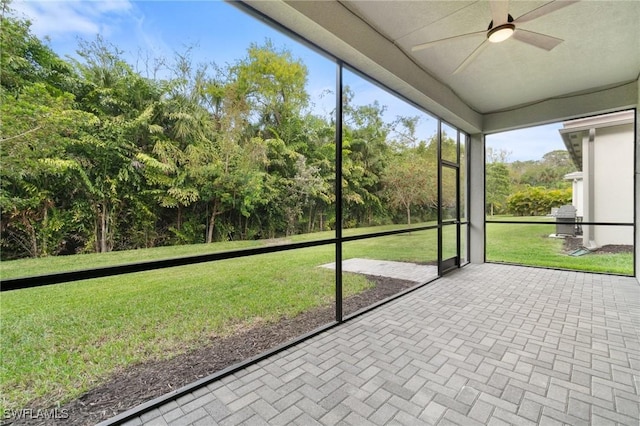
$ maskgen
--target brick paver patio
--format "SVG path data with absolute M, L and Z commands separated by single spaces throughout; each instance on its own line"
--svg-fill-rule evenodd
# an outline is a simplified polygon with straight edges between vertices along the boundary
M 230 425 L 243 424 L 402 425 L 421 424 L 456 425 L 557 425 L 639 425 L 640 348 L 640 286 L 635 278 L 487 264 L 468 266 L 410 294 L 227 377 L 166 404 L 126 423 L 132 425 Z

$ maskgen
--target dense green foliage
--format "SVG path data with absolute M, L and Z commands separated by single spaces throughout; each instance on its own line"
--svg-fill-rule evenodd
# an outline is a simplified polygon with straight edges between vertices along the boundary
M 82 253 L 102 253 L 118 250 L 220 241 L 262 239 L 335 229 L 335 117 L 315 114 L 306 88 L 308 71 L 304 63 L 268 41 L 248 47 L 243 57 L 225 66 L 194 65 L 188 49 L 167 65 L 164 79 L 144 77 L 123 59 L 123 52 L 100 37 L 92 41 L 79 41 L 78 59 L 62 59 L 30 32 L 30 23 L 7 15 L 2 17 L 2 53 L 0 97 L 2 108 L 0 192 L 2 259 Z M 400 117 L 391 124 L 383 119 L 385 107 L 377 103 L 357 105 L 349 88 L 345 88 L 343 125 L 343 227 L 355 227 L 433 218 L 436 195 L 435 135 L 416 135 L 416 117 Z M 454 146 L 454 140 L 445 138 L 445 150 Z
M 512 213 L 518 216 L 542 216 L 550 214 L 552 207 L 558 207 L 564 205 L 571 204 L 571 188 L 563 189 L 548 189 L 541 187 L 528 187 L 523 190 L 513 194 L 508 197 L 507 202 L 508 210 Z
M 487 153 L 486 176 L 486 213 L 490 215 L 506 213 L 519 216 L 536 216 L 549 214 L 552 207 L 558 207 L 562 205 L 571 204 L 572 195 L 570 182 L 564 179 L 565 175 L 576 170 L 567 151 L 557 150 L 546 153 L 540 161 L 523 161 L 507 162 L 508 153 L 502 150 L 495 151 L 488 147 Z
M 487 163 L 485 170 L 486 195 L 485 199 L 487 206 L 487 213 L 491 215 L 495 213 L 506 212 L 506 201 L 511 189 L 511 184 L 508 166 L 504 163 L 500 162 L 495 163 Z
M 303 62 L 267 41 L 249 46 L 243 56 L 226 66 L 194 65 L 188 49 L 166 65 L 163 79 L 144 77 L 123 59 L 123 53 L 101 38 L 79 42 L 78 59 L 62 59 L 30 32 L 30 23 L 7 15 L 2 17 L 0 94 L 2 123 L 0 131 L 0 199 L 2 260 L 79 253 L 103 253 L 111 251 L 219 241 L 263 239 L 336 229 L 335 171 L 335 115 L 321 116 L 314 111 L 307 87 L 308 70 Z M 364 105 L 354 102 L 355 93 L 345 86 L 343 101 L 342 224 L 343 228 L 433 220 L 437 203 L 437 166 L 436 135 L 417 135 L 417 117 L 398 117 L 392 123 L 384 118 L 386 107 L 376 102 Z M 505 153 L 490 153 L 487 169 L 487 214 L 544 214 L 567 199 L 564 191 L 562 196 L 549 192 L 537 206 L 533 192 L 567 188 L 561 177 L 573 168 L 565 151 L 552 151 L 538 161 L 506 163 Z M 453 182 L 443 179 L 443 207 L 455 204 Z M 443 156 L 451 158 L 456 146 L 454 140 L 444 135 Z

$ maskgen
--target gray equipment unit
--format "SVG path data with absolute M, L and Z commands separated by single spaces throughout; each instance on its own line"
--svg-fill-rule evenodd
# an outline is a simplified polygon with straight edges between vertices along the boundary
M 576 236 L 576 225 L 574 224 L 577 220 L 576 215 L 576 208 L 572 205 L 565 205 L 558 208 L 557 212 L 555 212 L 556 222 L 556 235 L 563 235 Z

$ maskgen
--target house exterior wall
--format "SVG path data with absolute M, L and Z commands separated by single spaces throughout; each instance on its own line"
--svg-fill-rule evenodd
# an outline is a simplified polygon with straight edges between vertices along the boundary
M 566 146 L 580 171 L 568 174 L 564 178 L 573 180 L 573 203 L 585 222 L 614 223 L 625 223 L 632 224 L 634 220 L 634 201 L 635 131 L 634 110 L 627 110 L 609 114 L 594 116 L 565 122 L 560 132 Z M 634 245 L 634 230 L 629 226 L 583 225 L 583 246 L 592 249 L 607 245 Z
M 584 194 L 583 181 L 581 177 L 580 179 L 574 179 L 572 185 L 572 203 L 576 208 L 576 216 L 584 218 L 584 206 L 583 208 Z
M 584 208 L 583 204 L 584 200 L 584 192 L 583 171 L 577 171 L 568 174 L 564 176 L 564 179 L 570 181 L 572 184 L 572 204 L 576 209 L 576 216 L 580 218 L 584 218 Z
M 634 218 L 633 209 L 634 166 L 633 139 L 634 132 L 633 123 L 595 129 L 595 136 L 593 150 L 593 183 L 593 210 L 591 218 L 584 217 L 584 221 L 605 222 L 621 222 L 632 223 Z M 594 226 L 592 238 L 598 246 L 609 244 L 622 244 L 629 245 L 633 244 L 633 231 L 627 227 L 611 226 Z M 589 152 L 587 147 L 583 147 L 583 153 Z M 583 162 L 587 163 L 588 159 L 586 155 Z M 585 195 L 590 191 L 584 191 Z

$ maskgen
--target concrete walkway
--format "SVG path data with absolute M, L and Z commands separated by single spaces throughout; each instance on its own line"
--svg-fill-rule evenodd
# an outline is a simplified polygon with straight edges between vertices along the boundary
M 470 265 L 381 307 L 227 377 L 148 412 L 126 423 L 132 425 L 288 425 L 514 425 L 638 425 L 640 416 L 640 284 L 633 278 L 502 265 Z
M 438 272 L 437 266 L 416 264 L 414 263 L 355 258 L 343 260 L 342 265 L 343 272 L 350 272 L 398 279 L 416 282 L 417 283 L 424 283 L 436 277 Z M 335 269 L 335 262 L 320 266 L 326 268 Z

